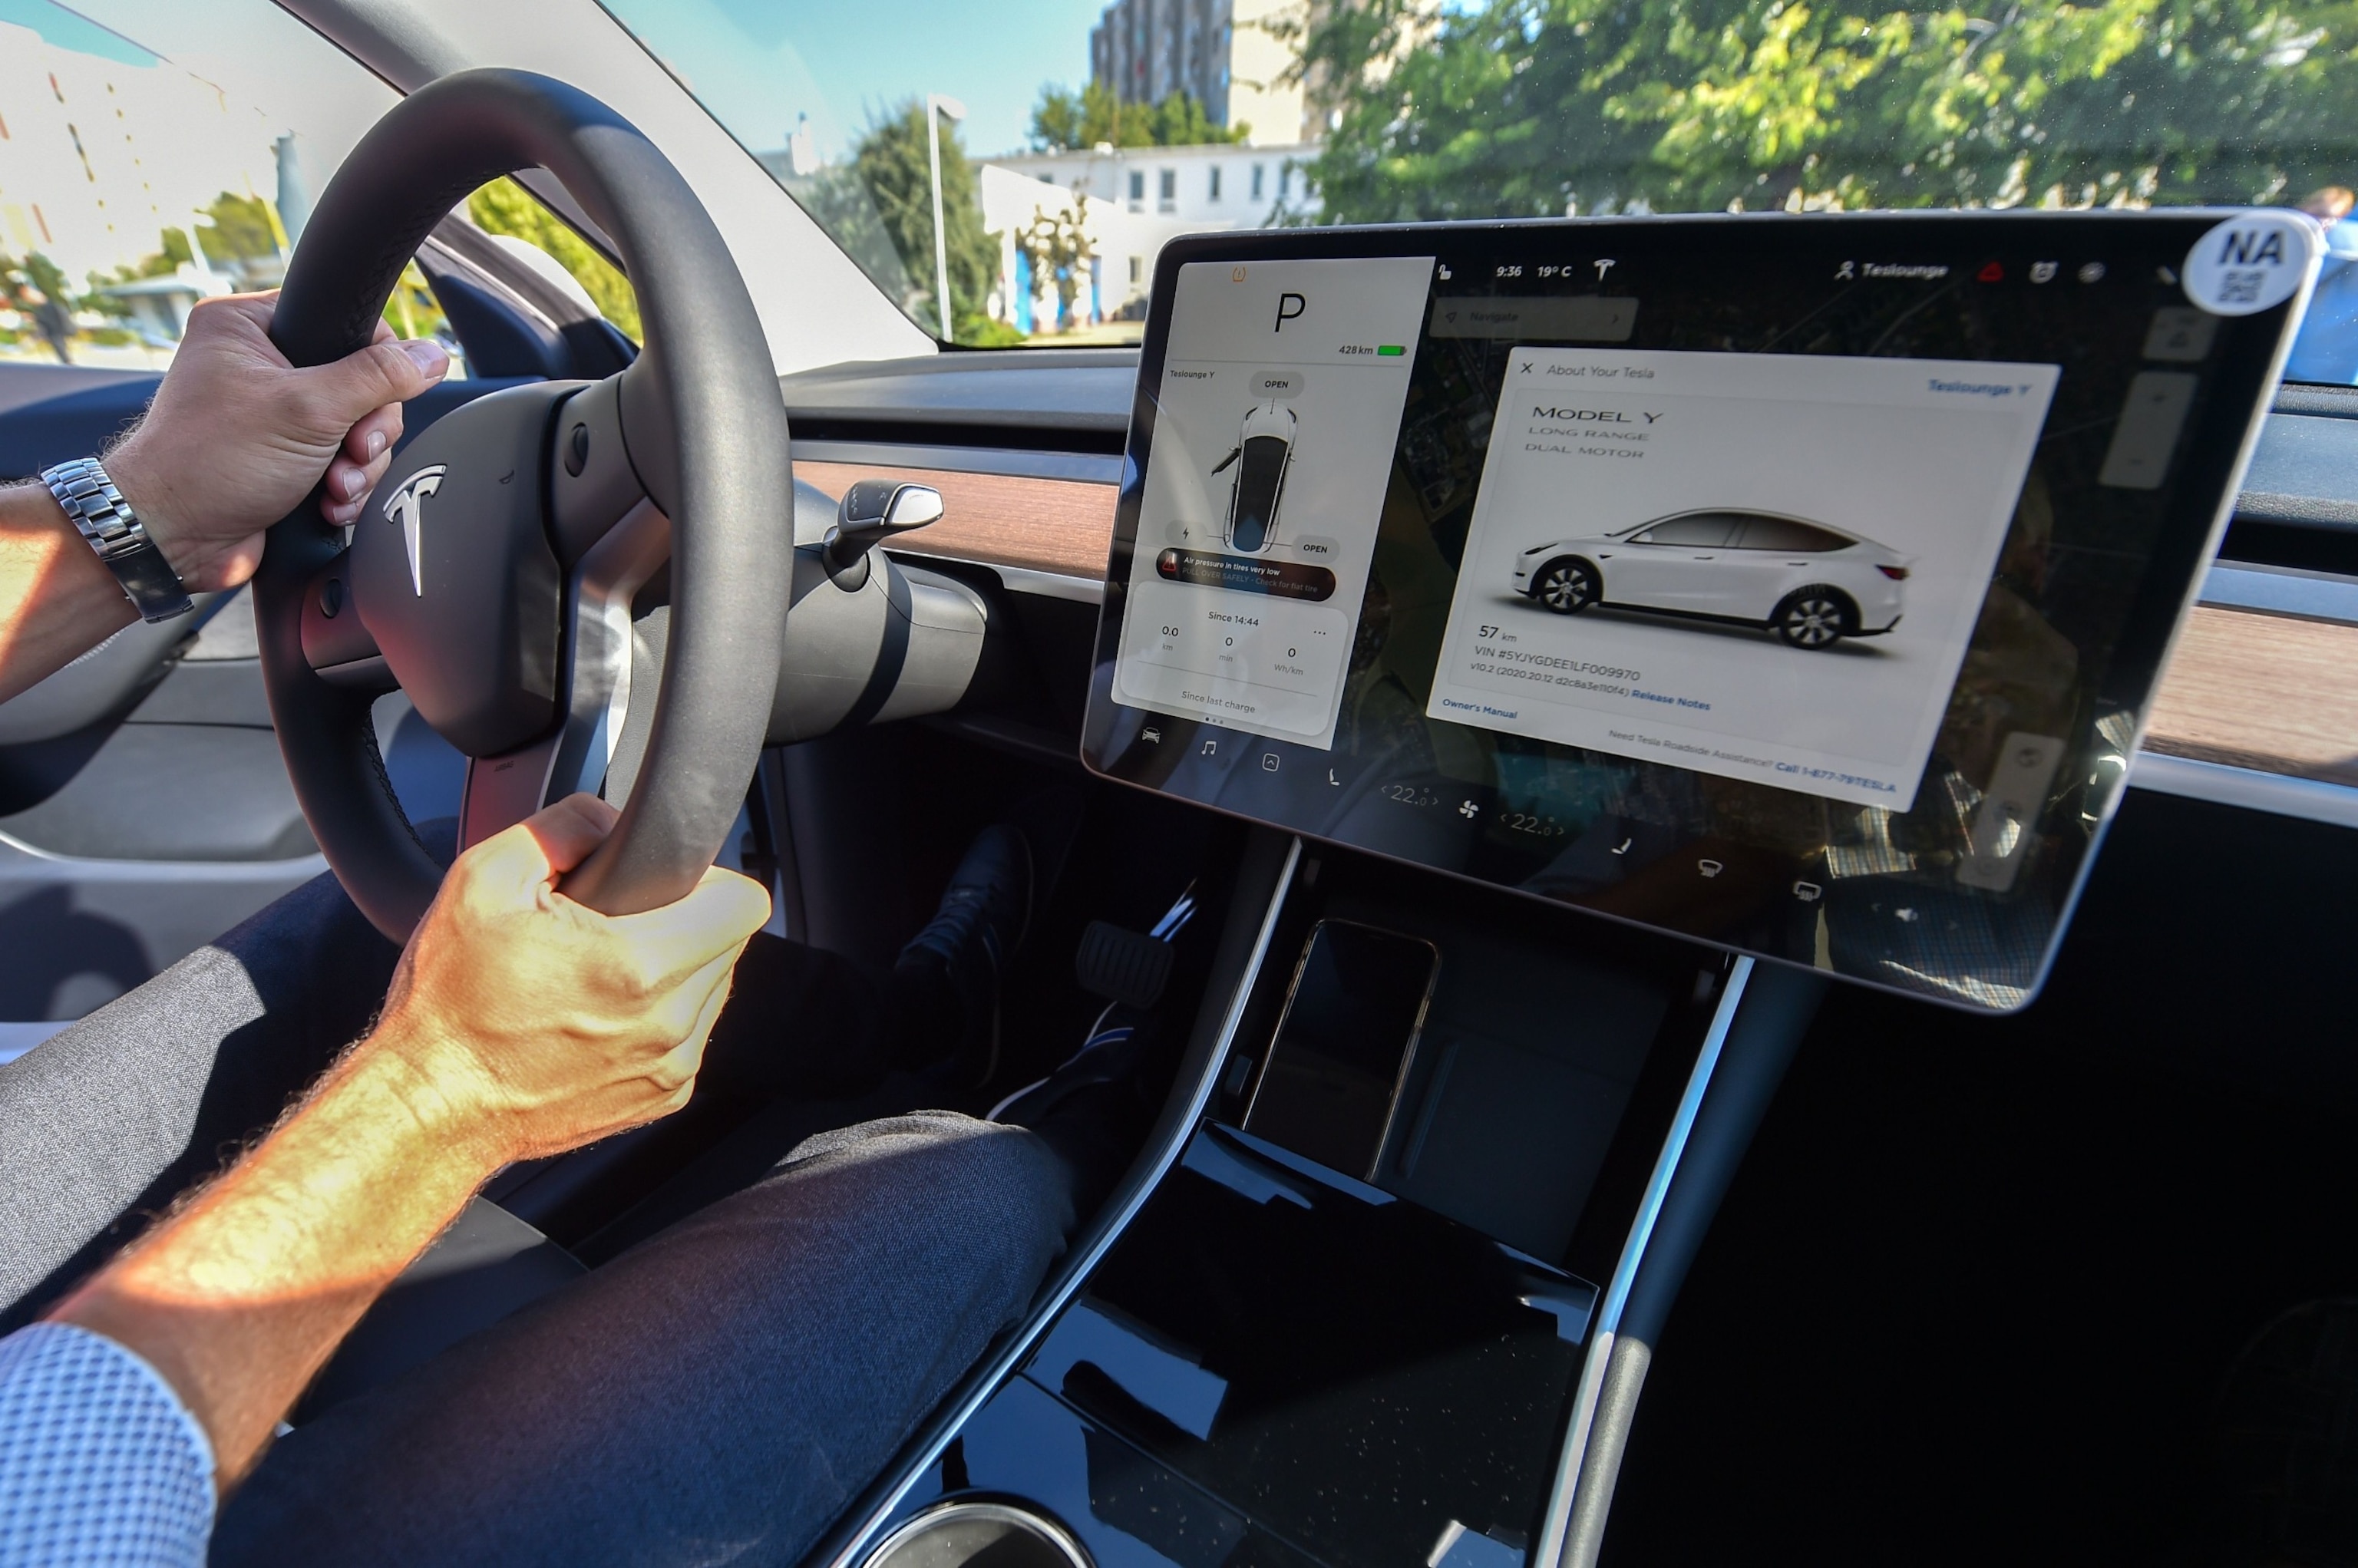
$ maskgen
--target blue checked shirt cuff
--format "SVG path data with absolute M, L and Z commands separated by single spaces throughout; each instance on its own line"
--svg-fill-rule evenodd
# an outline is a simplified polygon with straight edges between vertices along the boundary
M 206 1433 L 167 1381 L 146 1361 L 111 1339 L 71 1325 L 44 1323 L 0 1338 L 0 1568 L 112 1568 L 115 1565 L 202 1568 L 214 1514 L 214 1458 Z

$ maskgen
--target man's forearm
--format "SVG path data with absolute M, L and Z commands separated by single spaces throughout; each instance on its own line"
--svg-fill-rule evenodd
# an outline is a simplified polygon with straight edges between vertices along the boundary
M 0 489 L 0 702 L 16 696 L 138 618 L 122 589 L 42 483 L 36 482 Z
M 224 1491 L 253 1466 L 279 1421 L 334 1348 L 386 1286 L 453 1218 L 498 1163 L 498 1155 L 459 1135 L 437 1093 L 399 1052 L 374 1041 L 355 1050 L 265 1141 L 68 1300 L 50 1316 L 109 1336 L 146 1358 L 178 1390 L 211 1436 Z

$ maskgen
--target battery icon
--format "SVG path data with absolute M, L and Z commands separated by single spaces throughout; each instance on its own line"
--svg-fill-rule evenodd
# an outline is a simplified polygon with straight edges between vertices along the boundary
M 1405 351 L 1403 345 L 1381 345 L 1377 348 L 1377 352 L 1379 357 L 1403 356 Z

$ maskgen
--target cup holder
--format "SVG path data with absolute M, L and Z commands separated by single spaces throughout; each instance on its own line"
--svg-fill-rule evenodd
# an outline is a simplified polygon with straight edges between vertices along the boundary
M 895 1530 L 864 1561 L 861 1568 L 1094 1568 L 1087 1552 L 1063 1526 L 1024 1505 L 1006 1501 L 960 1500 L 939 1505 L 915 1516 Z

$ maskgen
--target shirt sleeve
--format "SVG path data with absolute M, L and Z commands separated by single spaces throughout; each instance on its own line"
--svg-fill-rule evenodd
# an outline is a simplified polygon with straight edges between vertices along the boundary
M 202 1568 L 214 1514 L 214 1460 L 207 1435 L 166 1380 L 146 1360 L 109 1338 L 67 1325 L 38 1324 L 0 1339 L 0 1568 L 93 1568 L 139 1564 Z

